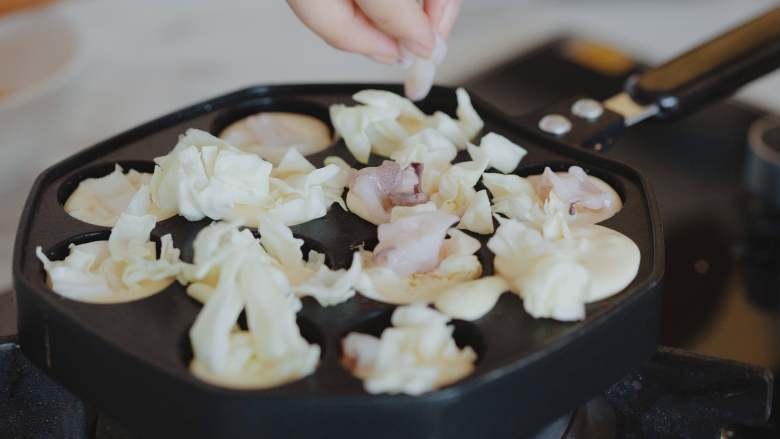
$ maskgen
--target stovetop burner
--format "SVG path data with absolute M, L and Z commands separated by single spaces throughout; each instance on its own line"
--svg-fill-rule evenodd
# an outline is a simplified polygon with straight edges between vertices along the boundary
M 753 428 L 764 423 L 771 405 L 773 381 L 766 367 L 777 370 L 780 357 L 780 215 L 743 188 L 747 129 L 762 113 L 740 104 L 724 103 L 677 123 L 649 124 L 629 132 L 607 155 L 641 169 L 654 185 L 663 216 L 667 253 L 662 342 L 671 346 L 760 365 L 756 366 L 703 356 L 673 348 L 660 348 L 649 362 L 576 410 L 557 419 L 535 435 L 537 439 L 718 438 L 780 438 L 775 415 L 765 427 Z M 126 429 L 53 382 L 30 364 L 14 342 L 15 318 L 12 295 L 0 294 L 0 438 L 134 439 Z M 596 57 L 583 57 L 578 50 L 608 58 L 610 50 L 594 50 L 594 44 L 580 40 L 558 39 L 466 82 L 466 86 L 508 113 L 516 115 L 585 91 L 599 100 L 618 92 L 625 77 L 639 66 L 623 56 L 621 71 L 600 68 Z

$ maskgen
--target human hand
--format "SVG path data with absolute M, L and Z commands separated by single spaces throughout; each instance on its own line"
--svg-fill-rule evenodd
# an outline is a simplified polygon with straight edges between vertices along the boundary
M 380 63 L 393 64 L 400 62 L 402 58 L 401 46 L 421 58 L 431 58 L 436 44 L 436 34 L 446 39 L 457 19 L 461 4 L 461 0 L 426 0 L 422 6 L 417 0 L 288 0 L 288 4 L 303 23 L 329 44 L 338 49 L 365 55 Z

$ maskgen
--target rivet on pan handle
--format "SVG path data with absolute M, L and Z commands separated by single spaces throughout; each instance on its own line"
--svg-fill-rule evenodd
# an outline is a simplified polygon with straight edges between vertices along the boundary
M 780 67 L 780 6 L 771 10 L 704 43 L 659 66 L 644 72 L 628 81 L 625 92 L 606 101 L 604 106 L 625 116 L 627 127 L 653 115 L 665 118 L 688 114 L 705 105 L 728 96 L 747 83 Z M 638 105 L 631 109 L 627 98 Z

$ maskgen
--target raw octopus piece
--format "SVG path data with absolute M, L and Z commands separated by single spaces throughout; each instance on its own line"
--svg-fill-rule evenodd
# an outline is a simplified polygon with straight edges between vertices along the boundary
M 570 213 L 574 214 L 575 204 L 588 209 L 595 210 L 611 207 L 612 201 L 611 194 L 603 190 L 594 184 L 588 177 L 584 170 L 578 166 L 571 166 L 568 171 L 567 175 L 557 174 L 548 167 L 544 170 L 537 192 L 541 197 L 546 198 L 550 191 L 555 191 L 562 201 L 569 205 Z
M 388 267 L 401 276 L 427 272 L 434 269 L 439 265 L 442 247 L 448 228 L 458 221 L 459 217 L 437 211 L 408 216 L 391 223 L 381 224 L 378 228 L 378 245 L 374 248 L 374 265 Z
M 374 222 L 383 223 L 390 222 L 390 210 L 395 206 L 412 206 L 427 202 L 427 196 L 421 189 L 420 185 L 423 168 L 422 164 L 414 163 L 403 169 L 396 163 L 392 161 L 384 161 L 379 167 L 366 167 L 353 174 L 349 184 L 350 192 L 362 202 L 366 209 L 366 214 L 370 216 L 367 220 Z

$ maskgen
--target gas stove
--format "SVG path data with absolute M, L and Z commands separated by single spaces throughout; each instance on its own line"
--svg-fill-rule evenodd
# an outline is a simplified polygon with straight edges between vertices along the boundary
M 661 344 L 652 359 L 584 405 L 562 415 L 537 433 L 533 438 L 780 438 L 776 415 L 770 412 L 774 387 L 771 371 L 780 367 L 780 265 L 780 226 L 776 211 L 744 188 L 748 129 L 763 113 L 736 102 L 727 102 L 675 123 L 649 124 L 632 131 L 605 154 L 641 169 L 653 184 L 663 216 L 667 253 Z M 511 115 L 518 115 L 584 91 L 594 98 L 603 99 L 620 90 L 626 77 L 642 65 L 605 46 L 573 38 L 559 38 L 466 81 L 464 85 Z M 129 431 L 86 402 L 80 400 L 32 366 L 14 342 L 15 310 L 12 293 L 0 295 L 0 438 L 135 438 Z

